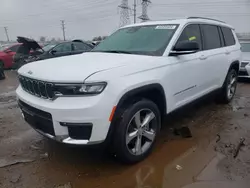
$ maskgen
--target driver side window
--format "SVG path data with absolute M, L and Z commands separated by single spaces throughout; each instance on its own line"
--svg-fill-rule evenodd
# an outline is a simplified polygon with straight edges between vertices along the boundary
M 199 45 L 199 49 L 202 50 L 202 48 L 201 33 L 200 28 L 198 24 L 192 24 L 187 26 L 186 26 L 179 38 L 177 42 L 177 43 L 187 41 L 193 41 L 198 43 Z
M 72 50 L 71 43 L 64 43 L 60 44 L 53 49 L 54 50 L 58 53 L 71 52 Z

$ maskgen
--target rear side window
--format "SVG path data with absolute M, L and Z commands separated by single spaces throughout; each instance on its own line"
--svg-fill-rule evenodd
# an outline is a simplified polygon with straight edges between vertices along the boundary
M 20 46 L 21 45 L 16 45 L 9 48 L 12 52 L 17 52 L 17 51 Z
M 201 25 L 201 29 L 203 34 L 204 50 L 209 50 L 219 48 L 221 47 L 221 41 L 220 39 L 218 27 L 213 25 Z
M 222 27 L 221 27 L 223 35 L 224 35 L 225 44 L 226 46 L 230 46 L 235 45 L 236 41 L 235 43 L 235 39 L 231 29 L 230 28 Z
M 73 42 L 74 50 L 75 51 L 90 51 L 91 49 L 88 45 L 81 42 Z
M 201 36 L 199 25 L 195 24 L 190 24 L 192 25 L 188 25 L 183 31 L 177 42 L 177 43 L 185 41 L 193 41 L 198 43 L 201 51 L 202 47 Z

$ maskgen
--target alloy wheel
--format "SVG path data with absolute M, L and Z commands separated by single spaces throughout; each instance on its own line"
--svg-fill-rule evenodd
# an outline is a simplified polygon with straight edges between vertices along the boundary
M 228 99 L 232 99 L 235 93 L 237 85 L 237 75 L 234 73 L 233 72 L 230 76 L 230 78 L 228 82 L 227 93 Z
M 143 109 L 139 111 L 135 113 L 135 114 L 131 119 L 127 128 L 126 135 L 126 145 L 130 153 L 134 155 L 141 155 L 148 151 L 151 147 L 151 146 L 155 139 L 157 128 L 157 123 L 155 114 L 149 109 Z

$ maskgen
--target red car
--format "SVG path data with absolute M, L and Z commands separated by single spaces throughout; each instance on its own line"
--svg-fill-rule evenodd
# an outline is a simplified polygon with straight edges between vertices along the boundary
M 3 64 L 5 69 L 12 68 L 13 65 L 12 60 L 13 62 L 13 57 L 16 53 L 21 44 L 15 44 L 7 47 L 6 46 L 4 47 L 0 47 L 0 64 Z

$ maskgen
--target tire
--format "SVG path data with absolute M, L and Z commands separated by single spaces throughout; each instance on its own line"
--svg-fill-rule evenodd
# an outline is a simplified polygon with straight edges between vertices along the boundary
M 0 80 L 1 80 L 5 79 L 4 66 L 4 64 L 1 60 L 0 63 Z
M 234 69 L 230 69 L 225 80 L 223 85 L 217 98 L 217 102 L 224 104 L 227 104 L 231 102 L 235 94 L 237 88 L 238 74 L 236 70 Z
M 160 112 L 156 104 L 148 99 L 142 99 L 128 106 L 126 109 L 122 110 L 121 115 L 115 124 L 116 129 L 115 133 L 113 137 L 114 148 L 114 152 L 117 157 L 121 162 L 128 163 L 135 163 L 141 161 L 147 157 L 151 152 L 155 143 L 161 124 L 161 117 Z M 146 120 L 146 116 L 150 122 L 144 126 L 140 123 Z M 138 129 L 138 124 L 140 125 Z M 131 135 L 130 137 L 127 135 Z

